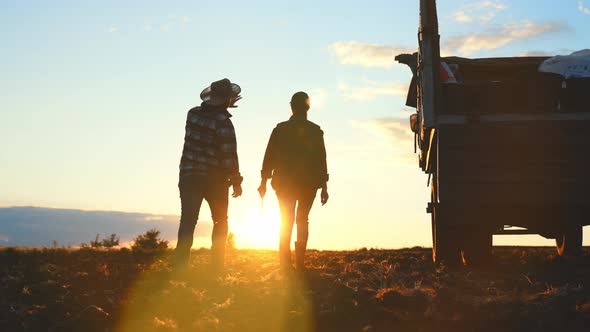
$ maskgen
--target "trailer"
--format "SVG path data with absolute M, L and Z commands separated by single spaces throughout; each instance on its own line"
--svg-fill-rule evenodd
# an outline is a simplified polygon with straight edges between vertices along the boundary
M 539 72 L 538 68 L 548 57 L 525 57 L 470 59 L 440 56 L 438 24 L 435 0 L 420 0 L 419 52 L 401 55 L 395 59 L 411 67 L 413 74 L 407 104 L 416 108 L 416 112 L 409 120 L 415 136 L 415 148 L 419 155 L 419 166 L 428 175 L 431 197 L 426 210 L 431 216 L 433 248 L 432 253 L 434 262 L 478 264 L 488 262 L 492 256 L 492 235 L 497 234 L 536 234 L 556 240 L 558 255 L 578 255 L 582 249 L 582 228 L 590 223 L 587 193 L 590 183 L 587 170 L 590 164 L 590 108 L 586 100 L 590 95 L 589 79 L 564 79 L 561 75 Z

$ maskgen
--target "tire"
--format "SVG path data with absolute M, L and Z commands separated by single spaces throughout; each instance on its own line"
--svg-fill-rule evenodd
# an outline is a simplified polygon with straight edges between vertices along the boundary
M 449 266 L 455 266 L 460 265 L 461 261 L 459 246 L 459 238 L 457 232 L 452 229 L 444 227 L 444 220 L 438 206 L 432 208 L 432 230 L 433 246 L 432 253 L 433 261 L 437 264 L 443 263 Z
M 581 225 L 573 225 L 569 227 L 564 233 L 557 236 L 556 241 L 557 251 L 559 256 L 576 256 L 582 254 L 583 229 Z

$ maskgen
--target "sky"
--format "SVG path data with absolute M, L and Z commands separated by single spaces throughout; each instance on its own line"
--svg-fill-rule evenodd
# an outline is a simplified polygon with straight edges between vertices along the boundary
M 406 67 L 394 63 L 394 55 L 417 49 L 418 1 L 208 1 L 0 1 L 0 206 L 38 206 L 95 210 L 109 210 L 179 215 L 178 165 L 182 149 L 186 111 L 200 103 L 199 92 L 213 81 L 226 77 L 242 86 L 242 99 L 233 111 L 245 195 L 230 201 L 229 221 L 240 247 L 274 247 L 278 243 L 276 197 L 268 195 L 261 213 L 257 188 L 265 145 L 274 126 L 290 116 L 289 101 L 292 94 L 301 90 L 308 92 L 312 105 L 308 118 L 324 129 L 328 156 L 330 201 L 323 208 L 317 201 L 310 215 L 310 247 L 319 249 L 394 248 L 431 245 L 430 216 L 424 212 L 429 196 L 427 176 L 418 169 L 408 118 L 413 110 L 404 106 L 406 90 L 412 74 Z M 447 0 L 438 3 L 442 53 L 446 55 L 482 57 L 567 54 L 590 46 L 590 0 L 541 0 L 469 1 Z M 527 244 L 552 245 L 552 241 L 537 236 L 495 237 L 495 244 Z M 210 220 L 208 207 L 204 205 L 200 218 Z

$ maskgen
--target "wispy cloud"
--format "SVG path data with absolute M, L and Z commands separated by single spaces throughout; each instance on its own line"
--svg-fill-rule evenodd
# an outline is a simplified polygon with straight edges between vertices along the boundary
M 413 143 L 414 135 L 411 131 L 409 120 L 400 118 L 390 117 L 384 117 L 386 118 L 381 118 L 362 120 L 353 120 L 352 123 L 354 127 L 368 129 L 385 137 L 400 145 L 406 145 L 409 147 L 408 143 Z
M 145 221 L 159 221 L 164 220 L 164 217 L 159 215 L 146 215 L 144 218 Z
M 181 15 L 169 14 L 166 18 L 156 19 L 149 17 L 144 18 L 143 27 L 143 31 L 150 32 L 156 29 L 162 32 L 171 32 L 177 30 L 184 30 L 191 21 L 190 17 L 185 15 Z
M 474 21 L 473 17 L 467 14 L 465 11 L 461 10 L 454 13 L 453 16 L 454 20 L 460 23 L 470 23 Z
M 571 49 L 563 48 L 560 49 L 551 51 L 537 50 L 528 51 L 517 55 L 518 56 L 547 56 L 564 55 L 568 55 L 574 52 L 576 50 Z
M 469 55 L 482 50 L 493 50 L 502 47 L 515 41 L 543 35 L 546 34 L 564 31 L 569 28 L 566 24 L 555 22 L 538 23 L 529 21 L 505 24 L 498 28 L 485 32 L 466 35 L 448 39 L 444 45 L 445 53 L 457 53 L 465 55 Z
M 271 24 L 276 27 L 283 28 L 289 26 L 290 23 L 288 19 L 284 18 L 276 18 L 271 21 Z
M 518 56 L 530 57 L 541 56 L 550 56 L 552 55 L 550 52 L 541 50 L 531 50 L 533 51 L 528 51 L 518 54 Z
M 153 27 L 154 23 L 152 18 L 146 17 L 145 19 L 144 17 L 144 22 L 143 29 L 144 31 L 149 32 L 153 30 Z
M 179 22 L 183 24 L 187 24 L 191 21 L 190 17 L 184 15 L 179 17 Z
M 352 86 L 346 83 L 339 83 L 338 88 L 344 99 L 355 101 L 370 101 L 374 100 L 379 96 L 406 96 L 408 89 L 408 83 L 392 82 L 380 82 L 364 79 L 362 86 Z
M 120 26 L 114 25 L 112 26 L 110 26 L 108 30 L 109 33 L 113 33 L 118 32 L 120 28 L 118 27 Z
M 585 6 L 583 1 L 581 0 L 579 0 L 578 3 L 579 6 L 578 7 L 581 12 L 585 14 L 590 15 L 590 8 L 589 8 Z
M 187 16 L 180 16 L 172 14 L 169 14 L 166 22 L 165 23 L 160 25 L 160 30 L 164 32 L 168 32 L 173 30 L 176 29 L 184 30 L 185 26 L 190 22 L 190 18 Z
M 392 46 L 377 44 L 367 44 L 354 41 L 347 41 L 345 42 L 336 42 L 329 45 L 329 50 L 335 54 L 341 64 L 354 65 L 360 65 L 366 67 L 377 67 L 388 68 L 395 64 L 394 58 L 397 54 L 404 53 L 411 53 L 415 51 L 415 49 L 406 47 Z
M 477 21 L 483 24 L 488 22 L 495 18 L 499 12 L 506 10 L 508 7 L 500 1 L 481 1 L 468 4 L 463 6 L 457 11 L 453 15 L 454 20 L 460 23 L 471 23 Z
M 366 130 L 374 134 L 379 143 L 383 143 L 384 145 L 390 152 L 389 156 L 393 157 L 396 160 L 405 163 L 414 163 L 416 158 L 413 154 L 414 135 L 410 129 L 409 119 L 390 117 L 380 118 L 361 120 L 355 120 L 351 121 L 352 126 L 358 128 Z

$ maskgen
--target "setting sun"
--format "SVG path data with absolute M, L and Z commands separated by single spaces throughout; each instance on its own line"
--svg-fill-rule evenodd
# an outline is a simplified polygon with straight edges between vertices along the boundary
M 230 219 L 230 232 L 234 233 L 237 247 L 243 248 L 277 249 L 278 245 L 280 224 L 280 212 L 276 200 L 266 199 L 263 206 L 253 207 L 248 210 L 243 219 Z

